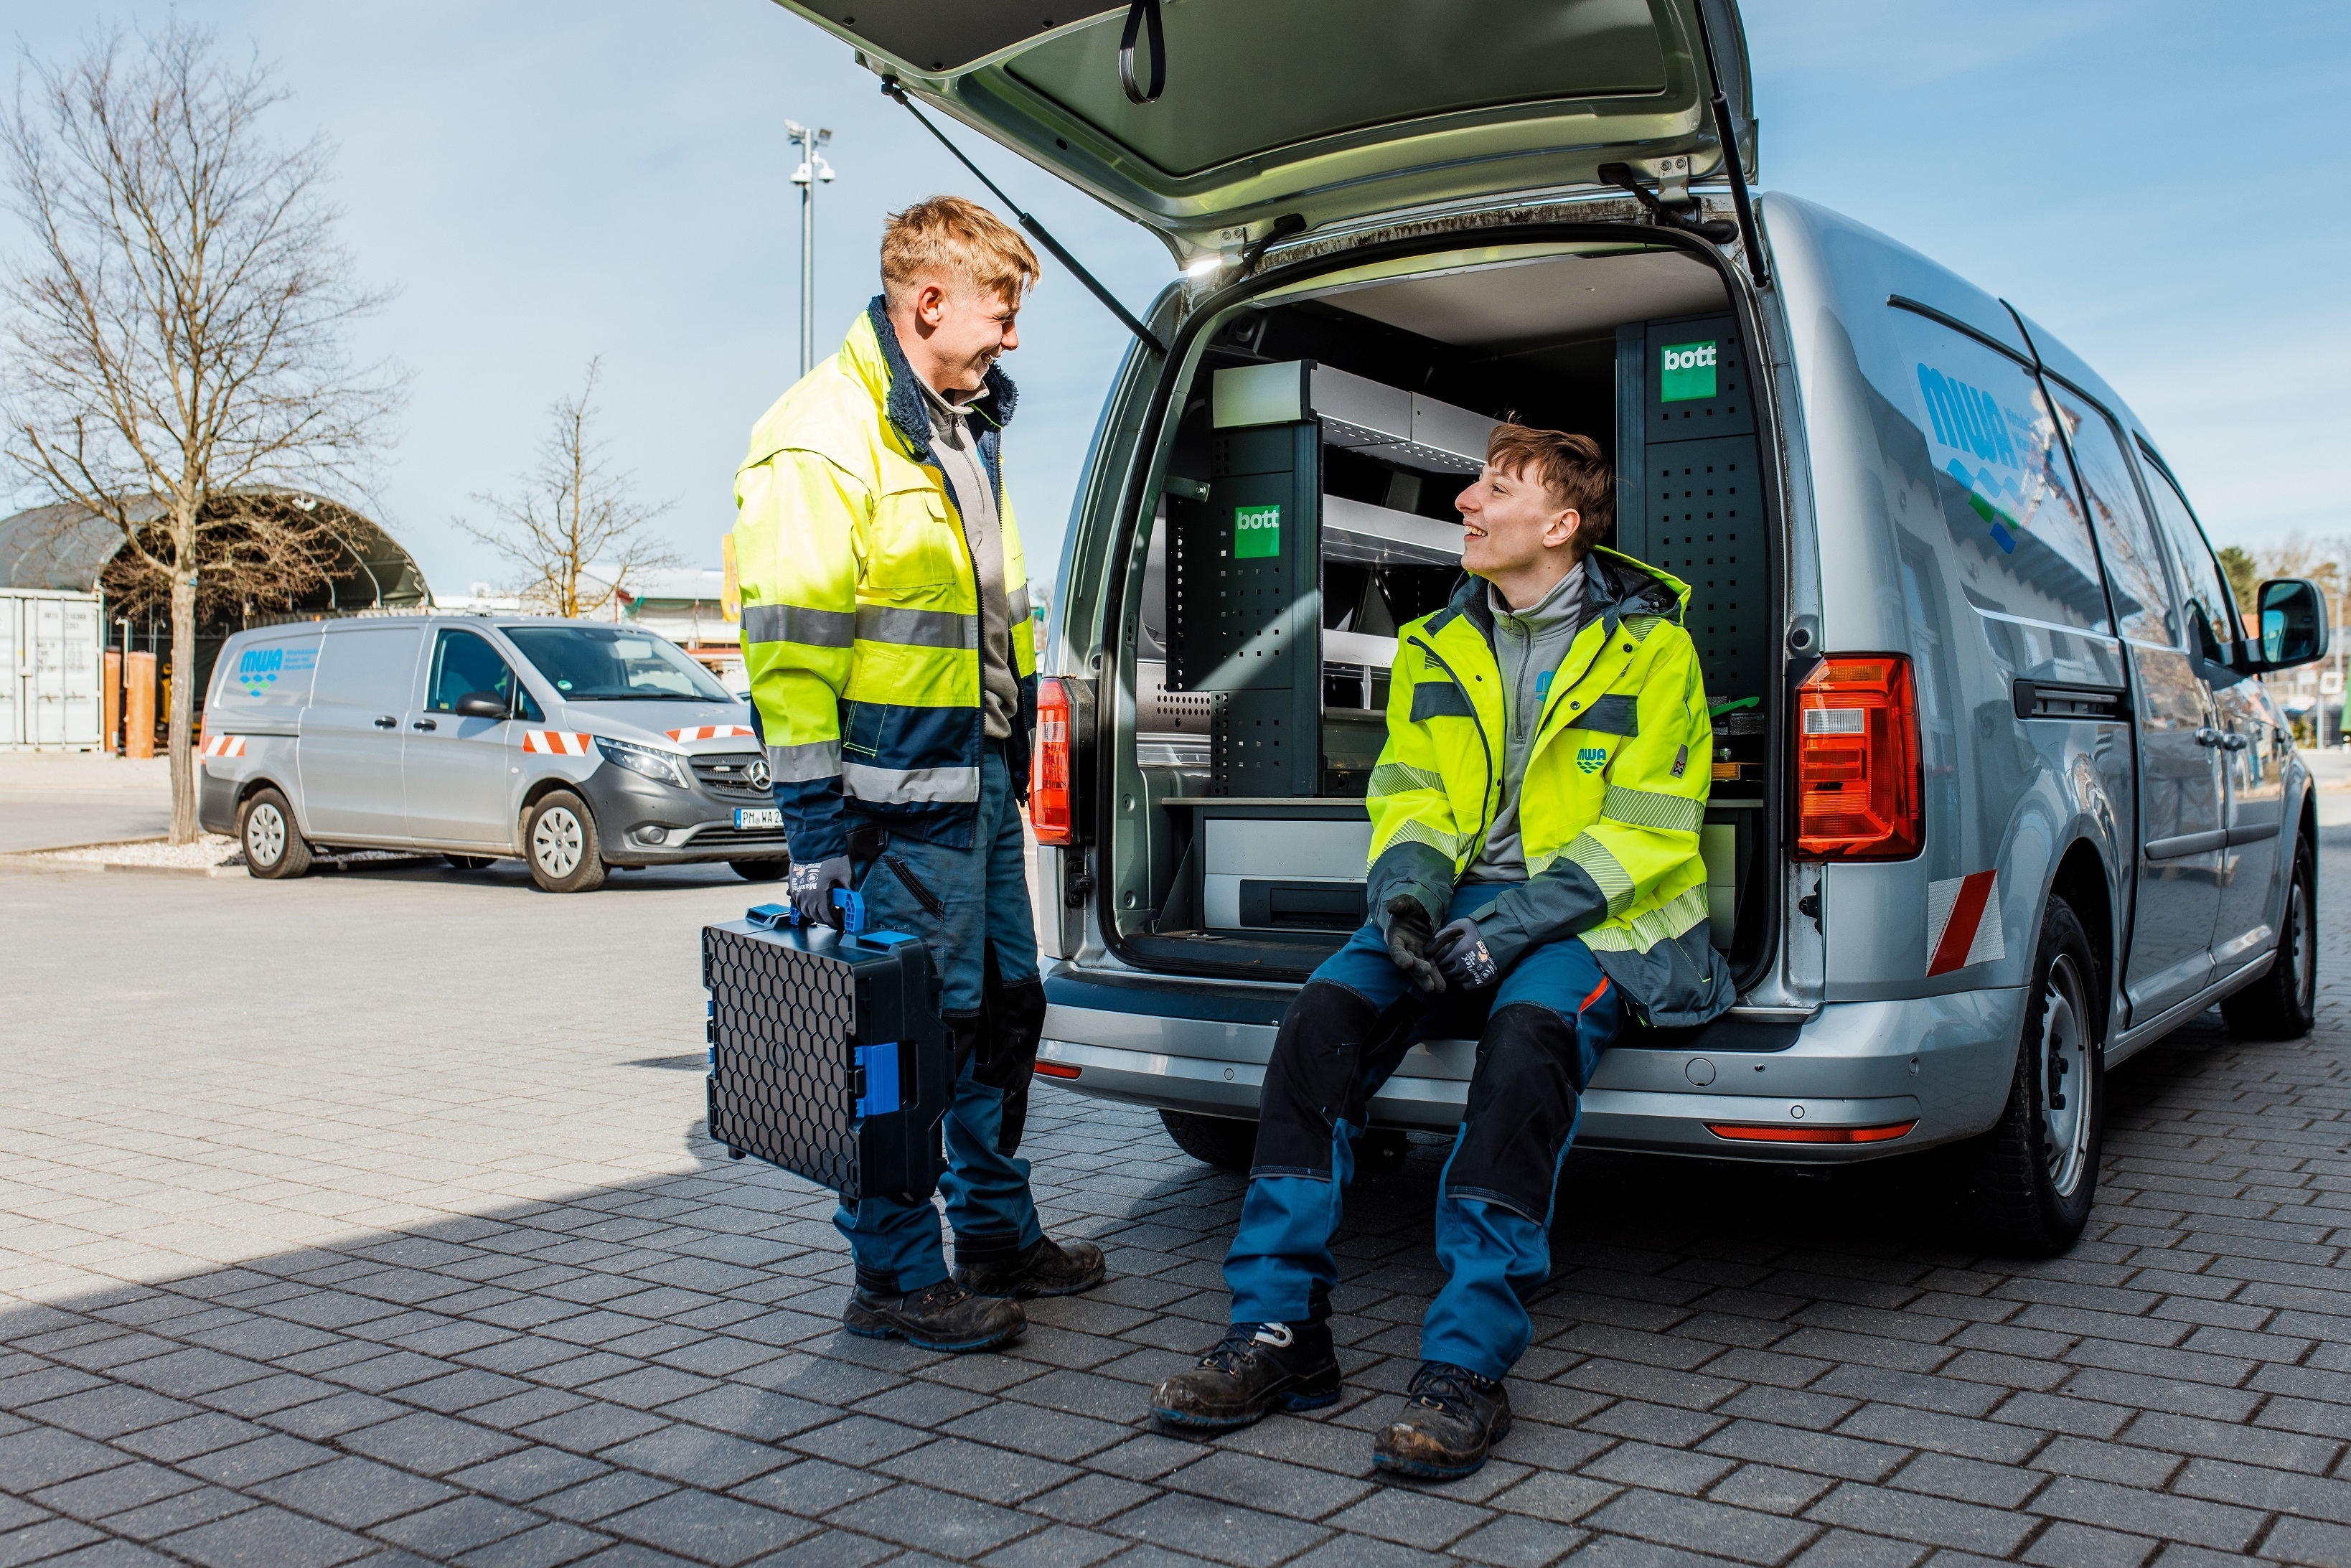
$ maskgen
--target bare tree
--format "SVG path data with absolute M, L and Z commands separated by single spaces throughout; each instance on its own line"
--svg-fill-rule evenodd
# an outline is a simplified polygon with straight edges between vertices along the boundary
M 590 361 L 580 392 L 549 405 L 551 430 L 541 444 L 538 465 L 517 479 L 522 491 L 511 499 L 488 492 L 475 497 L 496 515 L 486 527 L 456 517 L 457 528 L 489 547 L 517 570 L 511 582 L 528 608 L 571 618 L 601 610 L 643 572 L 679 565 L 677 554 L 646 530 L 671 505 L 646 507 L 634 500 L 632 475 L 611 473 L 605 462 L 606 444 L 590 434 L 596 409 L 591 401 L 601 372 L 601 356 Z
M 321 138 L 287 150 L 266 137 L 262 117 L 287 96 L 256 59 L 237 68 L 217 59 L 212 34 L 176 21 L 128 47 L 119 31 L 99 35 L 74 65 L 53 68 L 27 57 L 28 77 L 0 131 L 10 204 L 31 235 L 26 258 L 7 276 L 6 451 L 31 481 L 61 504 L 62 528 L 103 518 L 124 540 L 114 574 L 169 602 L 172 642 L 169 737 L 173 843 L 197 834 L 192 737 L 198 600 L 204 588 L 278 600 L 318 580 L 339 555 L 335 507 L 287 506 L 277 490 L 354 485 L 398 396 L 397 380 L 381 368 L 352 368 L 340 330 L 385 298 L 357 289 L 333 232 L 339 214 L 322 200 L 329 151 Z

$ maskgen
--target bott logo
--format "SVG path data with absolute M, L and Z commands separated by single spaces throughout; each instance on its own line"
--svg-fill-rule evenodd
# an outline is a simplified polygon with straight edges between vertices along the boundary
M 1686 371 L 1714 367 L 1717 362 L 1717 342 L 1708 342 L 1665 349 L 1662 367 L 1668 371 Z

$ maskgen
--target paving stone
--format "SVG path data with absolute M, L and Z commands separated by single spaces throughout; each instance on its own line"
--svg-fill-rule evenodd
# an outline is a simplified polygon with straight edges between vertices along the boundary
M 842 1506 L 827 1516 L 826 1521 L 952 1560 L 975 1558 L 1037 1528 L 1042 1523 L 1033 1517 L 972 1500 L 905 1484 Z
M 196 1489 L 204 1483 L 162 1466 L 137 1461 L 39 1490 L 31 1495 L 43 1507 L 86 1521 L 101 1519 Z
M 1590 1529 L 1758 1564 L 1780 1563 L 1822 1532 L 1817 1525 L 1713 1503 L 1637 1490 L 1625 1493 L 1581 1521 Z
M 1586 1532 L 1544 1520 L 1520 1515 L 1503 1515 L 1453 1542 L 1448 1551 L 1457 1558 L 1502 1568 L 1543 1568 L 1565 1556 L 1570 1550 L 1589 1537 Z
M 819 1527 L 802 1519 L 728 1498 L 691 1492 L 676 1492 L 599 1521 L 599 1528 L 700 1561 L 731 1567 L 747 1562 L 815 1532 Z
M 167 1551 L 209 1568 L 251 1568 L 266 1563 L 273 1568 L 329 1568 L 379 1550 L 377 1544 L 343 1530 L 266 1505 L 167 1538 Z
M 1441 1549 L 1495 1517 L 1492 1511 L 1428 1492 L 1389 1486 L 1324 1521 L 1331 1528 L 1428 1550 Z
M 2022 1556 L 2022 1561 L 2046 1568 L 2137 1568 L 2154 1555 L 2159 1543 L 2147 1538 L 2059 1521 L 2036 1537 Z
M 1104 1530 L 1154 1545 L 1244 1568 L 1270 1568 L 1325 1539 L 1329 1532 L 1313 1524 L 1182 1493 L 1168 1493 L 1102 1524 Z
M 2140 1531 L 2159 1539 L 2178 1541 L 2223 1551 L 2243 1551 L 2263 1524 L 2261 1513 L 2204 1500 L 2136 1490 L 2102 1482 L 2058 1478 L 2032 1501 L 2032 1510 L 2043 1514 L 2123 1531 Z
M 376 1526 L 373 1532 L 435 1561 L 445 1561 L 488 1543 L 519 1534 L 543 1522 L 537 1516 L 483 1497 L 465 1496 Z

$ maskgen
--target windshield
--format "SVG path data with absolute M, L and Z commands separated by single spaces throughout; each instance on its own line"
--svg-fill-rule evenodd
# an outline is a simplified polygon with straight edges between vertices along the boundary
M 652 700 L 726 702 L 734 700 L 718 681 L 667 640 L 653 633 L 616 627 L 545 624 L 501 628 L 542 676 L 569 701 Z

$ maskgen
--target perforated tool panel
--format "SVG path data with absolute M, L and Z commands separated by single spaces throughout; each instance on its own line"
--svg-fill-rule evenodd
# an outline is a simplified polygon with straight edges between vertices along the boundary
M 1321 700 L 1320 601 L 1321 448 L 1318 426 L 1311 421 L 1217 433 L 1213 441 L 1210 501 L 1168 500 L 1167 690 L 1209 695 L 1210 792 L 1220 795 L 1311 795 L 1317 788 Z
M 1639 444 L 1627 441 L 1620 461 L 1638 465 L 1639 536 L 1625 528 L 1627 551 L 1690 584 L 1686 624 L 1698 653 L 1708 701 L 1715 706 L 1766 695 L 1773 676 L 1772 639 L 1767 622 L 1771 579 L 1754 417 L 1744 356 L 1730 316 L 1648 321 L 1642 333 Z M 1737 739 L 1761 733 L 1761 705 L 1726 712 L 1715 720 L 1718 738 Z M 1631 355 L 1620 353 L 1620 373 L 1631 369 Z
M 768 931 L 740 922 L 704 928 L 704 979 L 710 995 L 709 1136 L 832 1189 L 852 1205 L 865 1192 L 928 1192 L 938 1169 L 939 1121 L 946 1107 L 949 1050 L 946 1030 L 937 1014 L 935 970 L 926 949 L 917 941 L 884 948 L 841 942 L 829 932 Z M 887 1108 L 873 1099 L 893 1078 L 897 1090 Z

